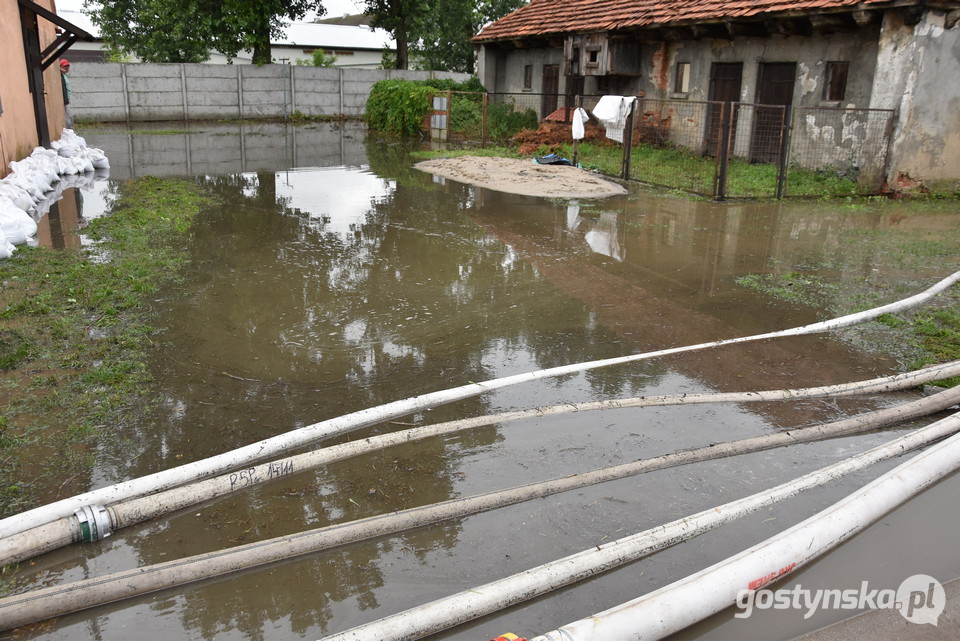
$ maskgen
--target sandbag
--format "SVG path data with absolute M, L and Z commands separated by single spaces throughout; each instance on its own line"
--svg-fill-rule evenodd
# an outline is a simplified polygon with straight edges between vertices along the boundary
M 36 234 L 37 230 L 37 224 L 29 214 L 9 203 L 9 201 L 4 200 L 0 202 L 0 230 L 4 234 L 6 241 L 16 245 L 26 242 L 28 238 Z

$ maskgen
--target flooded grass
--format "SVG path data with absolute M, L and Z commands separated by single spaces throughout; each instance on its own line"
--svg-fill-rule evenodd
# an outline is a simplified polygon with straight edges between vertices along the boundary
M 848 231 L 840 234 L 837 250 L 828 257 L 803 258 L 790 265 L 774 265 L 771 272 L 745 275 L 737 279 L 738 284 L 780 300 L 818 306 L 838 316 L 877 306 L 915 293 L 922 285 L 921 274 L 946 273 L 957 269 L 956 258 L 960 253 L 960 238 L 955 234 L 913 233 L 895 224 L 882 229 Z M 905 370 L 960 358 L 960 294 L 952 287 L 924 307 L 880 317 L 875 321 L 843 331 L 847 339 L 870 350 L 894 355 Z M 902 217 L 945 211 L 942 201 L 921 201 L 908 204 L 872 201 L 873 208 L 895 208 Z M 960 384 L 960 378 L 940 382 L 941 387 Z M 863 271 L 863 265 L 869 265 L 869 271 Z
M 50 489 L 69 491 L 71 478 L 82 479 L 89 475 L 90 448 L 98 439 L 118 435 L 129 418 L 129 407 L 149 379 L 144 363 L 144 353 L 155 330 L 143 321 L 150 297 L 164 283 L 177 278 L 179 267 L 187 260 L 182 237 L 189 232 L 193 217 L 208 200 L 194 183 L 146 178 L 124 184 L 110 215 L 92 220 L 84 232 L 96 242 L 89 250 L 76 252 L 39 248 L 22 248 L 0 265 L 3 288 L 0 318 L 0 515 L 5 516 L 35 503 Z

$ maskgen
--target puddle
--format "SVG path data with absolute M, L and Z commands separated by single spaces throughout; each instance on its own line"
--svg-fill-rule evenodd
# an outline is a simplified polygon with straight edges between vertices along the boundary
M 113 181 L 150 174 L 195 176 L 220 195 L 222 206 L 199 217 L 191 241 L 186 283 L 157 297 L 155 325 L 169 329 L 158 338 L 150 365 L 162 405 L 122 441 L 103 446 L 94 484 L 101 485 L 195 460 L 348 412 L 444 388 L 560 365 L 793 327 L 823 319 L 823 310 L 811 305 L 781 303 L 735 284 L 736 277 L 835 253 L 838 232 L 900 225 L 917 234 L 955 232 L 957 223 L 934 217 L 904 222 L 888 215 L 837 211 L 818 203 L 718 205 L 639 193 L 595 201 L 572 202 L 511 195 L 435 179 L 410 168 L 401 147 L 365 142 L 362 127 L 347 124 L 298 129 L 275 125 L 194 128 L 187 134 L 146 136 L 100 130 L 85 137 L 110 157 Z M 890 434 L 855 437 L 653 473 L 552 497 L 63 617 L 53 624 L 19 631 L 16 639 L 317 638 L 755 492 L 882 442 Z M 20 569 L 36 585 L 76 580 L 390 511 L 542 480 L 667 452 L 819 422 L 879 406 L 879 401 L 846 400 L 637 409 L 533 419 L 485 427 L 326 466 L 117 533 L 98 545 L 58 550 Z M 456 418 L 538 406 L 642 395 L 804 387 L 881 376 L 896 365 L 827 335 L 764 342 L 597 370 L 505 389 L 357 432 L 339 440 Z M 798 522 L 897 463 L 891 461 L 614 572 L 435 637 L 483 640 L 510 631 L 529 637 L 663 586 Z M 758 630 L 726 613 L 681 638 L 742 639 Z M 787 639 L 820 625 L 790 611 L 762 624 L 763 639 Z M 905 547 L 902 527 L 870 531 L 869 549 L 887 561 Z M 945 581 L 960 575 L 960 557 L 943 547 L 935 576 Z M 912 510 L 933 510 L 957 480 L 949 480 L 910 505 Z M 95 215 L 93 202 L 107 201 L 107 186 L 76 206 L 76 220 Z M 893 588 L 914 571 L 906 562 L 888 565 Z M 845 574 L 856 574 L 844 548 L 835 555 Z M 64 197 L 58 215 L 62 222 L 75 199 Z M 875 269 L 866 255 L 858 270 Z

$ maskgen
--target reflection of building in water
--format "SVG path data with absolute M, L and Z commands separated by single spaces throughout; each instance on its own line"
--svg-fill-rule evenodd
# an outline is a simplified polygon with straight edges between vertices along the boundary
M 757 204 L 717 206 L 713 203 L 652 198 L 619 203 L 619 211 L 603 219 L 612 203 L 588 203 L 560 208 L 545 202 L 540 206 L 504 206 L 505 197 L 488 196 L 472 217 L 486 232 L 512 248 L 520 260 L 530 263 L 545 280 L 585 305 L 605 328 L 619 335 L 628 352 L 642 352 L 793 327 L 820 320 L 818 307 L 777 303 L 735 284 L 740 274 L 769 271 L 771 262 L 793 266 L 795 258 L 830 247 L 826 231 L 873 224 L 864 216 L 854 219 L 814 210 L 795 209 L 786 214 L 779 205 Z M 867 354 L 831 338 L 814 336 L 753 343 L 672 357 L 669 365 L 688 378 L 719 391 L 790 388 L 866 378 L 865 373 L 887 370 L 893 361 Z M 822 420 L 830 410 L 811 404 L 799 406 L 774 405 L 755 408 L 776 426 L 789 427 Z M 819 216 L 830 223 L 792 239 L 797 219 Z M 599 249 L 584 236 L 585 224 L 598 236 L 617 240 Z M 617 258 L 617 262 L 595 259 L 582 250 L 585 243 L 594 251 Z
M 37 221 L 38 229 L 36 238 L 39 245 L 56 249 L 78 249 L 81 245 L 81 238 L 78 232 L 83 220 L 83 198 L 78 187 L 72 186 L 57 192 L 57 198 L 48 198 L 35 215 L 40 217 Z

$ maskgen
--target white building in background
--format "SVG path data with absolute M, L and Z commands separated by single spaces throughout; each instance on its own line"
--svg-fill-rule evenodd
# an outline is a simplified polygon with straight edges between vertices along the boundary
M 319 49 L 336 57 L 334 66 L 357 68 L 380 68 L 383 50 L 395 51 L 395 42 L 388 32 L 362 24 L 363 20 L 350 20 L 346 17 L 341 21 L 347 24 L 335 24 L 336 20 L 326 20 L 322 22 L 291 22 L 286 29 L 284 38 L 271 44 L 271 55 L 274 62 L 294 64 L 300 59 L 312 60 L 313 51 Z M 99 37 L 99 30 L 83 10 L 83 0 L 56 0 L 57 15 L 99 38 L 93 42 L 77 41 L 66 55 L 73 62 L 103 62 L 105 58 L 105 44 Z M 232 64 L 251 64 L 252 52 L 244 51 L 232 60 Z M 226 64 L 228 59 L 224 55 L 212 51 L 208 64 Z M 130 62 L 138 62 L 135 57 Z

